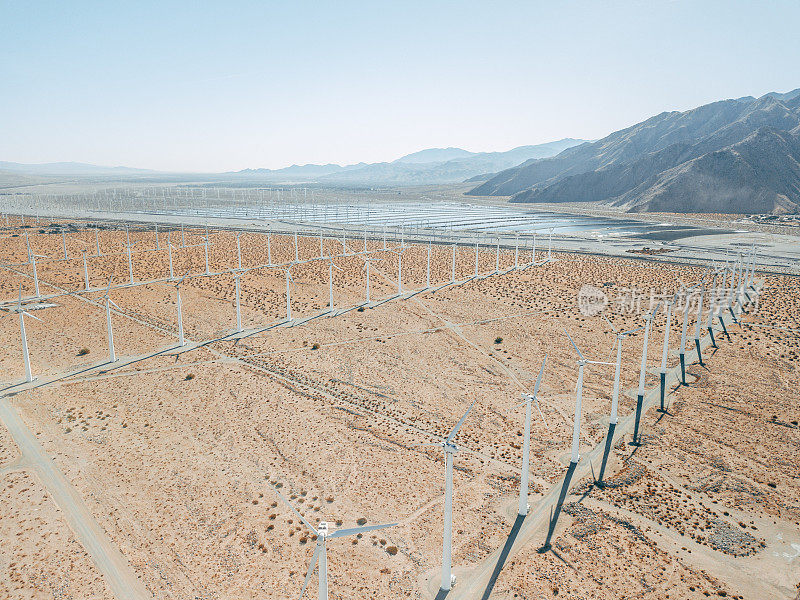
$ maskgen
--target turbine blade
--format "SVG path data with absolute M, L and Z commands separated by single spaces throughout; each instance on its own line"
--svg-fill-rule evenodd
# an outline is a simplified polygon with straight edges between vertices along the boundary
M 534 398 L 537 396 L 538 392 L 541 382 L 547 358 L 547 354 L 544 359 L 538 376 L 535 385 L 533 394 Z
M 605 315 L 601 314 L 601 316 L 610 326 L 614 332 L 618 332 L 618 330 L 613 324 Z
M 455 437 L 458 431 L 463 424 L 474 405 L 475 401 L 473 402 L 450 433 L 447 437 L 446 440 L 447 443 L 451 442 Z
M 330 539 L 359 534 L 390 527 L 397 525 L 397 523 L 391 523 L 389 524 L 375 525 L 352 528 L 344 529 L 340 529 L 327 536 Z
M 316 528 L 307 521 L 290 503 L 278 490 L 273 484 L 273 489 L 278 496 L 301 520 L 314 534 L 318 534 Z
M 41 318 L 37 317 L 32 314 L 28 312 L 23 310 L 23 314 L 27 316 L 37 320 L 41 322 L 43 322 Z
M 581 360 L 585 359 L 584 358 L 580 350 L 575 343 L 566 329 L 565 327 L 564 329 L 565 333 L 569 339 L 569 340 L 575 349 Z
M 621 335 L 625 335 L 626 336 L 639 331 L 640 330 L 644 329 L 644 327 L 642 326 L 637 327 L 637 328 L 623 332 L 622 333 Z
M 313 554 L 301 593 L 299 597 L 299 600 L 303 597 L 305 591 L 308 585 L 314 570 L 322 547 L 321 544 L 317 544 L 317 545 Z

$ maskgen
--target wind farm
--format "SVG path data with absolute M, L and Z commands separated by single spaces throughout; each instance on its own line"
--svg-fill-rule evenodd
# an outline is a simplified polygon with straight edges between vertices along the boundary
M 194 2 L 165 3 L 1 2 L 0 132 L 0 600 L 800 600 L 800 68 L 799 3 L 671 2 L 340 3 Z
M 386 597 L 501 597 L 520 592 L 563 597 L 670 590 L 670 595 L 726 594 L 745 598 L 787 587 L 795 573 L 792 560 L 798 491 L 785 469 L 791 446 L 748 444 L 754 426 L 795 436 L 797 388 L 796 279 L 759 272 L 753 248 L 725 264 L 676 264 L 582 255 L 551 247 L 535 254 L 528 236 L 457 243 L 407 226 L 349 234 L 269 223 L 262 230 L 145 223 L 25 218 L 11 214 L 3 234 L 3 373 L 3 437 L 7 524 L 22 518 L 30 492 L 51 494 L 52 481 L 33 482 L 22 426 L 59 471 L 83 507 L 47 506 L 53 521 L 85 518 L 125 559 L 111 563 L 85 530 L 67 536 L 87 553 L 71 559 L 29 529 L 12 550 L 16 590 L 34 573 L 84 573 L 71 589 L 104 589 L 97 597 L 121 597 L 125 579 L 140 581 L 146 597 L 169 593 L 282 596 L 284 590 Z M 605 290 L 610 300 L 602 313 L 588 317 L 580 308 L 577 274 Z M 636 311 L 626 295 L 647 285 L 660 292 Z M 767 374 L 778 368 L 781 390 L 766 397 Z M 353 530 L 353 537 L 327 546 L 324 541 Z M 596 583 L 623 568 L 630 576 Z M 737 363 L 749 376 L 731 374 Z M 372 525 L 397 523 L 380 532 Z M 697 349 L 685 343 L 692 331 Z

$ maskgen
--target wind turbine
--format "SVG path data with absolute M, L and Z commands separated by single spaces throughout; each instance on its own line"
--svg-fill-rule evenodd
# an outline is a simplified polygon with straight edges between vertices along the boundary
M 570 462 L 574 464 L 578 464 L 580 457 L 579 453 L 581 412 L 583 381 L 584 368 L 586 364 L 592 364 L 613 365 L 614 363 L 587 360 L 573 340 L 566 329 L 564 329 L 565 333 L 578 355 L 579 359 L 577 362 L 578 366 L 578 376 L 576 388 L 576 406 L 573 427 L 573 431 Z
M 286 498 L 275 489 L 276 493 L 281 499 L 295 514 L 307 528 L 317 536 L 316 545 L 299 599 L 302 599 L 318 561 L 319 563 L 318 586 L 318 600 L 328 600 L 327 555 L 326 541 L 330 539 L 334 539 L 352 535 L 357 535 L 398 525 L 395 523 L 363 526 L 354 528 L 339 529 L 330 533 L 328 522 L 322 521 L 315 527 L 298 511 L 292 506 Z
M 640 371 L 635 418 L 633 440 L 633 445 L 639 445 L 639 426 L 643 404 L 646 369 L 647 354 L 649 335 L 653 319 L 661 306 L 657 304 L 656 308 L 645 316 L 645 330 Z
M 425 446 L 441 446 L 445 451 L 445 496 L 442 569 L 441 590 L 449 591 L 455 582 L 455 578 L 452 574 L 452 517 L 453 495 L 453 455 L 461 449 L 453 441 L 474 405 L 474 401 L 448 435 L 442 442 L 421 444 Z
M 37 298 L 41 296 L 39 286 L 39 282 L 37 269 L 36 264 L 36 257 L 46 257 L 43 255 L 37 255 L 32 253 L 30 256 L 30 260 L 32 265 L 33 276 L 34 280 L 35 294 Z
M 180 292 L 180 286 L 189 274 L 188 270 L 185 275 L 176 281 L 173 280 L 176 290 L 177 319 L 178 321 L 179 344 L 180 348 L 186 345 L 184 335 L 184 331 L 182 317 L 182 304 Z
M 240 305 L 240 278 L 245 272 L 240 271 L 234 275 L 235 287 L 235 297 L 236 319 L 236 332 L 239 333 L 242 331 L 242 325 Z
M 370 304 L 370 264 L 372 260 L 379 261 L 379 259 L 374 258 L 367 256 L 362 256 L 362 259 L 366 262 L 362 270 L 366 270 L 366 304 Z
M 686 385 L 685 356 L 685 351 L 689 313 L 689 296 L 688 293 L 685 297 L 684 317 L 682 325 L 680 346 L 679 351 L 679 355 L 681 371 L 681 379 L 682 385 Z
M 333 259 L 329 257 L 329 295 L 329 308 L 331 313 L 334 309 L 333 288 L 333 270 L 335 269 L 341 271 L 343 270 L 337 266 L 333 263 Z
M 430 276 L 431 254 L 431 241 L 429 240 L 427 251 L 427 257 L 426 280 L 426 289 L 430 289 Z
M 526 406 L 523 451 L 523 460 L 521 478 L 518 515 L 523 516 L 527 515 L 530 507 L 528 503 L 529 485 L 530 434 L 531 424 L 531 402 L 535 401 L 540 414 L 544 420 L 541 410 L 538 403 L 537 396 L 546 362 L 548 356 L 545 356 L 536 381 L 533 394 L 522 393 L 524 401 L 517 406 L 524 404 Z
M 615 366 L 615 370 L 610 417 L 609 421 L 611 425 L 616 425 L 618 421 L 618 405 L 620 382 L 621 367 L 622 347 L 622 341 L 628 336 L 644 328 L 642 326 L 620 333 L 610 320 L 603 315 L 603 317 L 609 324 L 616 335 L 616 339 L 615 343 L 617 351 L 617 356 Z
M 13 312 L 19 315 L 20 330 L 25 372 L 25 382 L 30 382 L 34 379 L 31 368 L 29 352 L 26 333 L 24 320 L 24 316 L 28 316 L 42 322 L 43 320 L 33 315 L 24 309 L 22 305 L 22 287 L 20 284 L 19 291 L 19 297 L 17 307 L 9 309 L 9 311 L 3 318 Z
M 452 254 L 451 277 L 451 283 L 455 282 L 456 259 L 456 249 L 457 243 L 452 244 Z
M 85 291 L 89 291 L 89 279 L 87 259 L 87 250 L 82 250 L 82 254 L 84 270 L 84 275 Z
M 204 247 L 205 267 L 205 273 L 206 275 L 210 274 L 209 265 L 209 258 L 208 254 L 209 238 L 208 226 L 206 224 L 205 229 Z
M 109 362 L 112 363 L 116 362 L 112 324 L 111 313 L 111 305 L 122 311 L 120 307 L 110 299 L 110 288 L 113 277 L 109 277 L 106 293 L 103 297 L 106 302 L 105 303 L 107 327 L 107 335 L 109 351 Z
M 174 278 L 173 265 L 173 247 L 169 238 L 168 241 L 168 245 L 169 267 L 169 278 L 172 279 Z
M 291 267 L 297 263 L 291 263 L 289 267 L 285 269 L 286 279 L 286 318 L 287 322 L 292 322 L 291 309 L 290 286 L 290 282 L 294 283 L 293 279 L 290 272 Z
M 294 261 L 299 263 L 299 259 L 298 238 L 298 234 L 296 229 L 294 232 L 294 251 L 295 257 Z
M 667 358 L 669 346 L 669 339 L 672 307 L 676 297 L 672 297 L 674 298 L 666 302 L 666 318 L 663 342 L 662 351 L 662 356 L 660 372 L 660 412 L 665 412 L 666 368 Z
M 128 237 L 128 242 L 126 246 L 129 276 L 129 281 L 132 286 L 134 282 L 132 259 L 131 250 L 132 245 Z M 133 245 L 134 245 L 139 242 L 134 242 Z M 126 234 L 127 236 L 127 229 Z
M 700 341 L 700 337 L 702 322 L 703 301 L 705 292 L 705 279 L 701 284 L 700 296 L 698 300 L 698 307 L 696 320 L 695 333 L 694 339 L 699 363 L 702 367 L 703 364 Z
M 399 250 L 389 250 L 398 256 L 398 280 L 397 278 L 398 286 L 398 295 L 402 295 L 402 254 L 406 251 L 407 247 L 403 247 Z

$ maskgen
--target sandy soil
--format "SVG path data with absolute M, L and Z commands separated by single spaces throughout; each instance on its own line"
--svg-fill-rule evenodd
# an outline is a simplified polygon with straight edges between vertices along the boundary
M 345 598 L 427 597 L 441 560 L 443 461 L 441 449 L 417 446 L 447 433 L 474 399 L 477 403 L 457 439 L 468 450 L 455 460 L 454 566 L 463 580 L 505 541 L 515 514 L 521 459 L 522 410 L 514 408 L 522 391 L 531 389 L 545 354 L 548 360 L 532 431 L 532 505 L 564 475 L 571 433 L 577 358 L 564 333 L 565 327 L 589 359 L 611 361 L 614 332 L 603 318 L 582 316 L 577 307 L 578 290 L 586 283 L 602 288 L 613 301 L 604 313 L 620 330 L 636 327 L 643 320 L 617 303 L 634 289 L 674 292 L 678 281 L 698 281 L 703 269 L 563 254 L 555 262 L 379 304 L 396 293 L 397 256 L 370 241 L 372 308 L 321 317 L 293 327 L 275 327 L 240 340 L 224 339 L 236 327 L 232 273 L 186 279 L 181 288 L 187 339 L 217 341 L 178 355 L 161 352 L 176 345 L 175 287 L 158 283 L 111 290 L 119 366 L 90 368 L 106 359 L 105 314 L 98 303 L 103 292 L 58 296 L 26 322 L 33 370 L 45 385 L 15 389 L 0 402 L 11 402 L 156 598 L 280 598 L 300 592 L 314 540 L 272 490 L 275 483 L 307 518 L 349 526 L 397 521 L 399 526 L 360 538 L 330 541 L 328 561 L 331 592 Z M 539 554 L 534 544 L 510 558 L 491 591 L 491 597 L 644 598 L 762 597 L 793 598 L 800 578 L 800 559 L 791 559 L 800 536 L 798 335 L 776 327 L 798 330 L 798 282 L 772 275 L 746 327 L 729 326 L 731 341 L 718 337 L 719 350 L 689 368 L 689 384 L 671 393 L 668 414 L 647 413 L 643 447 L 617 444 L 604 491 L 579 481 L 562 514 L 551 553 Z M 241 275 L 243 328 L 264 328 L 286 317 L 286 276 L 281 268 L 264 268 Z M 581 449 L 600 443 L 607 429 L 612 368 L 594 364 L 586 369 Z M 328 265 L 323 261 L 292 266 L 292 317 L 317 315 L 328 303 Z M 114 255 L 88 259 L 92 286 L 128 280 L 124 231 L 103 231 L 100 245 Z M 69 261 L 39 260 L 42 294 L 83 289 L 83 263 L 73 235 Z M 165 278 L 169 270 L 165 233 L 156 252 L 153 233 L 131 232 L 135 281 Z M 353 255 L 335 259 L 334 302 L 339 309 L 365 302 L 364 260 Z M 24 473 L 2 473 L 3 493 L 7 494 L 4 540 L 31 526 L 23 515 L 38 499 L 7 492 Z M 22 377 L 16 315 L 0 321 L 0 337 L 11 350 L 0 358 L 8 382 Z M 403 291 L 424 287 L 428 247 L 410 247 L 403 255 Z M 238 267 L 234 234 L 213 233 L 210 270 L 225 271 Z M 33 293 L 29 264 L 2 270 L 2 299 Z M 623 390 L 636 386 L 643 337 L 640 332 L 624 342 Z M 202 245 L 174 250 L 173 272 L 197 274 L 205 269 Z M 265 236 L 247 233 L 240 237 L 243 267 L 267 263 Z M 433 247 L 431 280 L 437 286 L 451 280 L 451 249 Z M 270 242 L 274 262 L 294 260 L 293 238 L 275 235 Z M 32 237 L 37 253 L 63 257 L 60 235 Z M 2 248 L 2 263 L 24 263 L 24 240 L 9 238 Z M 55 552 L 69 546 L 44 540 L 41 572 L 59 573 Z M 651 340 L 648 368 L 659 366 L 664 317 L 658 316 Z M 457 253 L 456 280 L 472 276 L 474 248 Z M 89 566 L 71 575 L 77 589 L 96 590 L 97 578 Z M 299 258 L 319 257 L 319 239 L 300 239 Z M 13 459 L 14 447 L 0 429 L 0 466 Z M 494 271 L 495 251 L 481 251 L 479 271 Z M 675 348 L 683 322 L 672 319 L 671 346 Z M 631 412 L 635 398 L 621 397 L 620 414 Z M 341 241 L 326 240 L 323 252 L 340 252 Z M 513 252 L 502 253 L 501 270 L 513 267 Z M 11 547 L 3 545 L 0 565 L 13 560 Z M 200 231 L 188 233 L 187 244 L 203 243 Z M 363 251 L 363 240 L 350 240 L 349 250 Z M 67 371 L 75 374 L 51 383 L 50 378 Z M 93 251 L 93 233 L 81 234 Z

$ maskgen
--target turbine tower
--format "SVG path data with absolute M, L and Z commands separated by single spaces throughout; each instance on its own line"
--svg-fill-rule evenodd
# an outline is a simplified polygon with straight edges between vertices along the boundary
M 112 305 L 122 312 L 122 309 L 110 299 L 110 287 L 113 276 L 109 278 L 106 293 L 103 297 L 105 301 L 105 307 L 107 327 L 107 334 L 109 353 L 109 362 L 112 363 L 116 362 L 116 356 L 115 352 L 111 314 L 111 307 Z
M 25 382 L 32 382 L 34 378 L 32 374 L 27 338 L 24 320 L 24 316 L 28 316 L 39 321 L 43 320 L 31 314 L 22 307 L 22 287 L 20 284 L 19 291 L 19 297 L 17 307 L 9 309 L 9 311 L 3 318 L 13 312 L 19 315 L 20 332 L 25 372 Z
M 524 400 L 519 406 L 523 404 L 526 405 L 523 452 L 523 462 L 522 467 L 518 514 L 521 516 L 527 516 L 530 507 L 528 503 L 529 487 L 530 430 L 531 428 L 531 401 L 536 402 L 538 411 L 542 417 L 538 402 L 537 396 L 546 362 L 548 356 L 545 356 L 536 381 L 533 394 L 522 393 Z
M 452 518 L 453 496 L 453 455 L 461 449 L 453 441 L 474 405 L 474 401 L 448 435 L 442 442 L 421 444 L 423 446 L 441 446 L 445 453 L 445 499 L 444 516 L 442 573 L 440 589 L 444 591 L 449 591 L 457 579 L 452 574 Z
M 653 311 L 645 316 L 645 333 L 644 337 L 637 399 L 634 428 L 633 441 L 633 445 L 639 445 L 639 427 L 643 404 L 646 369 L 647 354 L 649 335 L 652 322 L 659 309 L 660 305 L 657 305 Z
M 674 296 L 673 299 L 666 302 L 666 319 L 662 350 L 662 356 L 660 372 L 660 412 L 665 412 L 666 371 L 666 367 L 669 344 L 669 339 L 672 307 L 675 300 Z

